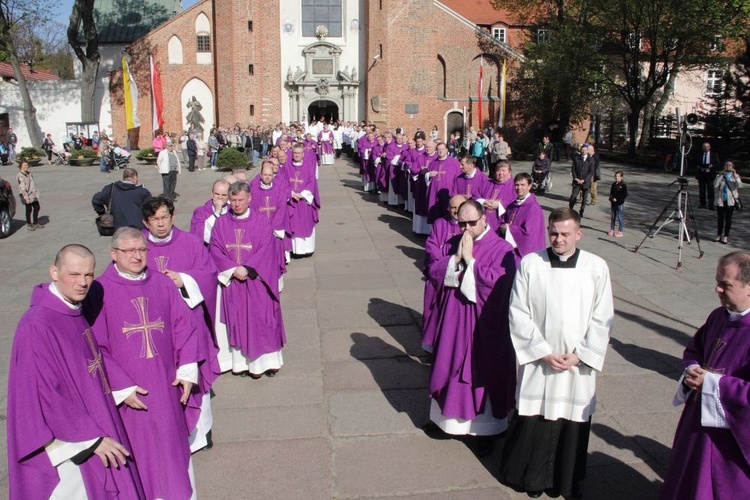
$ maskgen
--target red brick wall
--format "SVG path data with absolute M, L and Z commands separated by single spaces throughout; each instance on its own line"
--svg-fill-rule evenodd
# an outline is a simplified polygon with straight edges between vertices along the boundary
M 435 124 L 443 135 L 444 114 L 453 107 L 454 100 L 459 109 L 467 106 L 467 124 L 476 126 L 478 119 L 476 99 L 479 73 L 479 57 L 482 53 L 474 30 L 443 11 L 435 7 L 432 0 L 383 0 L 381 12 L 379 2 L 370 2 L 369 11 L 368 64 L 372 66 L 372 58 L 379 50 L 379 45 L 383 44 L 383 58 L 368 70 L 367 103 L 367 119 L 390 129 L 400 125 L 411 132 L 418 126 L 428 131 Z M 483 123 L 498 123 L 499 103 L 487 103 L 486 95 L 499 96 L 499 73 L 502 60 L 496 61 L 487 55 L 484 62 Z M 370 103 L 373 96 L 381 96 L 382 111 L 375 113 Z M 419 104 L 419 113 L 411 117 L 405 113 L 405 104 Z M 508 34 L 510 43 L 520 42 L 517 30 L 509 28 Z M 445 63 L 445 73 L 443 78 L 443 66 L 439 58 Z M 470 95 L 474 103 L 467 102 Z M 508 117 L 511 110 L 506 108 Z M 445 90 L 443 96 L 443 79 Z

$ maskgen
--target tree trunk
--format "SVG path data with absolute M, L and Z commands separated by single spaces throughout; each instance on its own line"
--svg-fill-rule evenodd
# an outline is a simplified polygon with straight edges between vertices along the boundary
M 20 63 L 16 54 L 14 47 L 10 46 L 9 57 L 14 70 L 19 89 L 23 102 L 24 108 L 23 115 L 29 137 L 32 145 L 36 148 L 41 149 L 42 143 L 42 132 L 36 116 L 36 109 L 33 104 L 25 77 L 22 73 Z
M 676 63 L 671 74 L 669 79 L 665 85 L 661 97 L 656 105 L 653 109 L 647 107 L 644 116 L 644 121 L 641 134 L 640 145 L 641 148 L 645 147 L 648 143 L 650 139 L 650 129 L 649 124 L 651 115 L 658 120 L 666 108 L 667 105 L 674 90 L 676 79 L 680 71 L 680 65 Z M 678 125 L 678 132 L 679 130 L 679 123 Z
M 95 99 L 96 85 L 96 79 L 100 63 L 100 55 L 98 49 L 98 34 L 94 20 L 94 0 L 75 0 L 71 13 L 67 33 L 68 42 L 82 65 L 81 86 L 81 117 L 84 122 L 97 122 Z M 82 48 L 79 38 L 82 29 L 84 46 Z
M 639 126 L 640 109 L 632 105 L 628 117 L 628 133 L 629 137 L 628 146 L 628 155 L 635 158 L 637 151 L 637 137 Z

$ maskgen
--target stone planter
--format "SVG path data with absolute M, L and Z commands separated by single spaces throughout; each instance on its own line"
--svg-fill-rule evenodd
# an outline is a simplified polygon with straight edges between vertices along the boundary
M 86 166 L 92 166 L 98 160 L 95 158 L 80 158 L 82 159 L 74 158 L 69 158 L 69 161 L 70 165 L 75 166 L 81 167 Z
M 28 162 L 30 167 L 34 167 L 40 165 L 42 161 L 42 158 L 28 158 L 27 160 Z M 20 165 L 19 161 L 17 158 L 16 163 L 18 165 Z
M 156 165 L 157 161 L 157 157 L 153 156 L 155 157 L 146 157 L 141 160 L 143 162 L 149 165 Z

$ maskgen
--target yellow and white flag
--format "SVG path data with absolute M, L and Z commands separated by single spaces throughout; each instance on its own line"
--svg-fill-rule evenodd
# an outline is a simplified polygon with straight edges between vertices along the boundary
M 141 126 L 137 115 L 138 93 L 137 87 L 129 68 L 124 53 L 122 56 L 123 80 L 123 85 L 125 105 L 126 123 L 127 130 Z

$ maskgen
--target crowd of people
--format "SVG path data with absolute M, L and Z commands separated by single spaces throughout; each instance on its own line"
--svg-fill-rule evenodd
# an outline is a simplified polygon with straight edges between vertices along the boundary
M 157 166 L 164 180 L 162 193 L 155 197 L 139 183 L 135 168 L 123 168 L 123 178 L 95 194 L 91 202 L 98 214 L 112 213 L 115 229 L 108 254 L 111 262 L 96 280 L 94 254 L 81 244 L 62 247 L 50 268 L 51 281 L 34 288 L 30 308 L 17 325 L 9 375 L 8 443 L 11 498 L 96 497 L 106 489 L 124 498 L 193 498 L 196 493 L 191 454 L 212 446 L 211 386 L 223 372 L 252 379 L 275 376 L 282 367 L 286 336 L 280 300 L 287 265 L 314 253 L 321 203 L 317 180 L 319 169 L 344 153 L 351 156 L 361 175 L 363 190 L 411 215 L 413 233 L 425 236 L 422 346 L 431 356 L 429 423 L 423 429 L 432 438 L 463 436 L 481 457 L 492 452 L 498 436 L 506 436 L 498 476 L 502 483 L 531 496 L 580 496 L 586 472 L 588 442 L 596 403 L 596 376 L 602 369 L 614 321 L 612 289 L 606 260 L 578 247 L 585 204 L 595 204 L 599 164 L 592 147 L 584 143 L 571 163 L 572 190 L 568 207 L 554 209 L 546 219 L 534 192 L 549 174 L 550 137 L 543 137 L 531 172 L 514 173 L 509 158 L 512 152 L 500 133 L 470 132 L 468 146 L 457 148 L 419 130 L 411 138 L 402 130 L 382 131 L 372 124 L 311 124 L 274 127 L 255 178 L 240 171 L 214 181 L 207 201 L 194 209 L 187 232 L 174 226 L 177 175 L 186 150 L 176 151 L 180 140 L 159 134 Z M 750 303 L 750 254 L 736 251 L 719 261 L 716 289 L 723 307 L 713 313 L 685 351 L 685 370 L 674 402 L 687 404 L 675 441 L 675 450 L 663 495 L 670 498 L 698 497 L 687 492 L 741 491 L 750 486 L 742 417 L 747 407 L 745 331 Z M 612 208 L 610 235 L 622 236 L 622 205 L 628 193 L 620 170 L 608 195 Z M 728 206 L 739 185 L 730 163 L 716 183 L 716 198 Z M 22 170 L 28 214 L 38 217 L 38 193 L 27 170 Z M 717 456 L 725 466 L 719 474 L 713 466 Z M 735 348 L 716 355 L 730 341 Z M 209 132 L 217 143 L 222 130 Z M 233 137 L 226 147 L 241 147 Z M 185 144 L 196 140 L 189 130 Z M 494 137 L 485 147 L 483 135 Z

